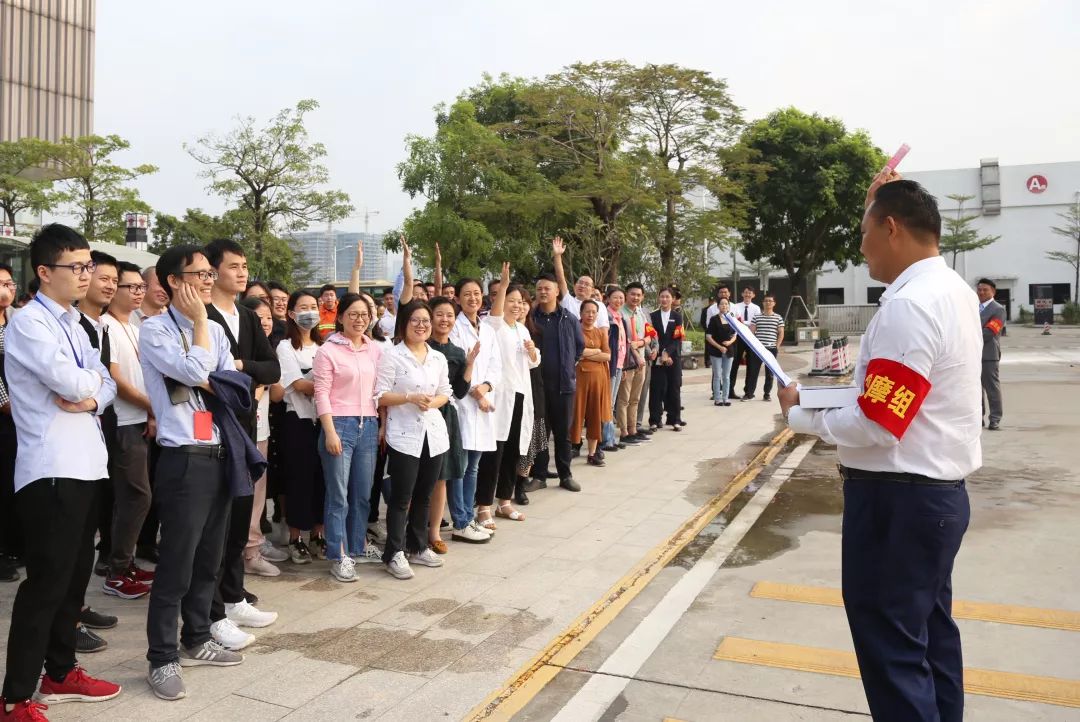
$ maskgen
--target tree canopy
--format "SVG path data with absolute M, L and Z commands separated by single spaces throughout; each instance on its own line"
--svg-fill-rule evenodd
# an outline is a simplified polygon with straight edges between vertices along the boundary
M 976 229 L 971 227 L 971 223 L 977 218 L 977 214 L 964 214 L 964 204 L 975 197 L 971 195 L 951 194 L 946 197 L 957 203 L 955 218 L 944 215 L 942 219 L 944 230 L 940 238 L 939 247 L 942 254 L 951 254 L 951 267 L 955 269 L 958 256 L 963 253 L 987 246 L 998 240 L 1001 236 L 981 236 Z

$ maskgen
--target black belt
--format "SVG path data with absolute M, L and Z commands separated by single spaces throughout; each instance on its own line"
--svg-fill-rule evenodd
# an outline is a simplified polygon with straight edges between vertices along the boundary
M 225 447 L 219 444 L 213 445 L 183 445 L 176 447 L 170 447 L 179 452 L 192 455 L 205 456 L 214 459 L 222 460 L 226 458 L 226 454 Z
M 954 485 L 960 483 L 964 480 L 940 480 L 918 474 L 902 472 L 870 471 L 846 467 L 838 464 L 837 467 L 843 479 L 848 480 L 854 479 L 863 480 L 880 480 L 927 485 Z

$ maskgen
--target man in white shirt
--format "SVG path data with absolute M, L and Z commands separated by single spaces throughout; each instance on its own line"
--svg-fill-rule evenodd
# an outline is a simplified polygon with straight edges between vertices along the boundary
M 146 286 L 142 304 L 139 308 L 132 312 L 131 321 L 140 325 L 144 319 L 164 313 L 169 303 L 169 298 L 166 292 L 161 286 L 156 274 L 156 269 L 153 265 L 142 270 L 143 282 Z
M 778 391 L 781 409 L 794 432 L 815 434 L 837 447 L 844 483 L 842 582 L 845 607 L 870 711 L 875 720 L 962 720 L 964 695 L 960 634 L 951 616 L 951 571 L 971 514 L 964 479 L 981 466 L 980 373 L 982 347 L 976 294 L 939 256 L 941 220 L 935 199 L 916 183 L 902 180 L 887 168 L 876 177 L 867 194 L 861 249 L 873 279 L 889 284 L 862 341 L 854 381 L 865 391 L 854 406 L 822 410 L 801 409 L 795 383 Z
M 20 586 L 12 608 L 3 701 L 5 716 L 34 719 L 36 689 L 42 702 L 72 700 L 97 702 L 119 695 L 120 686 L 91 678 L 76 662 L 76 627 L 93 564 L 95 482 L 108 477 L 108 455 L 97 418 L 114 401 L 116 386 L 79 323 L 80 314 L 72 304 L 85 296 L 95 267 L 86 240 L 72 229 L 52 223 L 36 233 L 30 247 L 30 262 L 40 282 L 40 292 L 10 322 L 5 334 L 5 366 L 18 442 L 14 482 L 16 510 L 28 542 L 25 551 L 27 578 Z M 43 664 L 46 672 L 37 688 Z
M 595 288 L 592 277 L 585 275 L 579 277 L 574 288 L 574 294 L 570 294 L 562 262 L 562 257 L 565 251 L 565 244 L 561 238 L 556 236 L 552 243 L 554 270 L 561 297 L 560 304 L 576 318 L 580 320 L 580 310 L 582 302 L 586 300 L 592 300 Z M 598 312 L 595 324 L 596 328 L 606 328 L 610 326 L 610 320 L 605 303 L 598 302 Z
M 387 290 L 382 297 L 383 304 L 385 308 L 385 312 L 378 322 L 380 330 L 386 338 L 393 338 L 395 332 L 396 320 L 396 309 L 395 296 L 393 292 Z
M 735 353 L 730 374 L 729 385 L 733 397 L 748 400 L 753 399 L 756 388 L 756 367 L 761 363 L 753 352 L 740 338 L 735 345 Z M 743 301 L 732 306 L 731 312 L 749 328 L 761 310 L 757 304 L 753 303 L 756 293 L 752 286 L 746 285 L 742 291 Z M 742 397 L 737 397 L 734 393 L 740 364 L 744 358 L 747 368 L 747 378 L 744 384 L 744 391 Z
M 131 263 L 119 262 L 118 267 L 119 281 L 116 294 L 103 320 L 111 339 L 111 355 L 110 372 L 117 385 L 117 398 L 114 405 L 117 415 L 116 454 L 109 460 L 114 502 L 112 545 L 109 560 L 109 573 L 102 587 L 105 593 L 125 599 L 134 599 L 150 593 L 144 582 L 153 580 L 153 573 L 137 569 L 134 560 L 136 543 L 151 502 L 151 492 L 148 473 L 148 445 L 155 435 L 151 403 L 146 392 L 138 349 L 139 339 L 139 325 L 132 322 L 132 314 L 143 304 L 146 287 L 138 267 Z

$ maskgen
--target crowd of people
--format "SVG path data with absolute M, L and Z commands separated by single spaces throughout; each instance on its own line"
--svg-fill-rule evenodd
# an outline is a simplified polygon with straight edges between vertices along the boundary
M 0 578 L 14 582 L 27 569 L 14 603 L 0 719 L 44 719 L 44 703 L 105 700 L 120 693 L 120 686 L 89 676 L 75 658 L 108 646 L 100 632 L 118 621 L 89 607 L 86 588 L 96 572 L 102 593 L 130 601 L 147 597 L 147 680 L 156 696 L 170 701 L 186 696 L 182 667 L 238 665 L 254 637 L 244 629 L 269 626 L 278 619 L 244 586 L 245 575 L 278 576 L 283 563 L 302 565 L 326 559 L 329 576 L 341 583 L 355 582 L 363 565 L 381 567 L 398 579 L 411 579 L 415 567 L 441 567 L 450 542 L 490 544 L 500 523 L 525 521 L 529 496 L 555 483 L 568 493 L 582 490 L 570 467 L 576 457 L 603 468 L 606 456 L 646 442 L 663 427 L 681 431 L 683 324 L 677 290 L 662 288 L 650 313 L 641 283 L 597 289 L 588 275 L 568 286 L 560 237 L 552 241 L 552 269 L 527 286 L 517 283 L 507 262 L 493 279 L 444 280 L 437 247 L 433 282 L 415 280 L 407 242 L 397 285 L 380 300 L 360 291 L 362 249 L 358 249 L 349 289 L 340 298 L 334 285 L 291 290 L 276 282 L 249 279 L 245 250 L 231 240 L 171 248 L 146 270 L 91 249 L 78 232 L 56 223 L 39 230 L 29 248 L 35 276 L 29 299 L 16 311 L 13 269 L 0 265 L 0 489 Z

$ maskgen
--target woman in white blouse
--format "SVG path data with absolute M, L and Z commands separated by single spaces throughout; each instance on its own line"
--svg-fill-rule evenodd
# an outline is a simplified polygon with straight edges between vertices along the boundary
M 498 293 L 484 322 L 494 330 L 501 359 L 502 379 L 495 392 L 496 451 L 483 453 L 480 464 L 476 496 L 479 515 L 490 519 L 493 500 L 498 499 L 497 516 L 517 521 L 523 521 L 525 516 L 511 505 L 517 481 L 516 467 L 521 456 L 527 455 L 531 439 L 534 414 L 530 369 L 539 366 L 540 354 L 523 322 L 523 298 L 521 286 L 510 285 L 510 264 L 504 261 Z
M 442 456 L 449 448 L 446 426 L 439 408 L 448 402 L 452 392 L 445 357 L 426 344 L 431 332 L 431 313 L 425 302 L 415 301 L 400 307 L 396 323 L 396 336 L 403 339 L 381 358 L 375 388 L 375 399 L 380 409 L 387 409 L 385 430 L 391 486 L 387 515 L 387 537 L 383 557 L 389 572 L 400 580 L 413 577 L 410 563 L 433 567 L 442 566 L 443 562 L 427 545 L 428 510 L 431 491 L 442 469 Z
M 303 533 L 310 532 L 311 542 L 324 556 L 323 518 L 325 489 L 321 462 L 317 448 L 318 428 L 314 400 L 313 366 L 315 354 L 323 340 L 317 329 L 320 320 L 318 299 L 310 293 L 302 290 L 293 293 L 288 300 L 286 325 L 287 337 L 278 344 L 276 351 L 281 369 L 280 383 L 271 388 L 271 400 L 284 401 L 286 410 L 282 423 L 281 456 L 287 503 L 285 517 L 289 530 L 289 552 L 292 563 L 306 564 L 312 561 L 311 551 L 304 540 Z
M 480 347 L 474 360 L 469 395 L 455 403 L 458 411 L 463 448 L 466 450 L 468 463 L 461 484 L 464 506 L 471 509 L 478 483 L 477 478 L 480 459 L 483 452 L 496 450 L 495 398 L 493 393 L 502 380 L 502 363 L 494 329 L 490 325 L 481 323 L 479 315 L 483 302 L 483 292 L 479 281 L 471 278 L 460 280 L 455 289 L 461 309 L 449 340 L 468 354 L 478 343 Z M 496 527 L 489 511 L 485 514 L 478 514 L 476 521 L 483 528 L 493 531 Z M 454 480 L 450 485 L 456 489 L 458 483 Z

